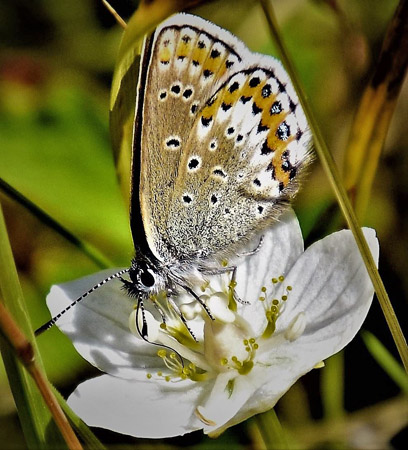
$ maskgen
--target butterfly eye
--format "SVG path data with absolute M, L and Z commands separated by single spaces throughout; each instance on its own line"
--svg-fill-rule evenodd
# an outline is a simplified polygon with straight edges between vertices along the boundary
M 147 288 L 151 288 L 155 283 L 155 278 L 152 271 L 148 269 L 149 270 L 144 270 L 140 271 L 139 275 L 138 280 L 143 286 Z

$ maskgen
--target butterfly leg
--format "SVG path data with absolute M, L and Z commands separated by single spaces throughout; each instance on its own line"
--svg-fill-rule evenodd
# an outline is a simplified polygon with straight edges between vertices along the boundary
M 202 267 L 198 270 L 205 275 L 221 275 L 225 273 L 232 273 L 229 289 L 231 289 L 233 294 L 234 300 L 241 304 L 249 304 L 249 302 L 242 300 L 235 291 L 236 279 L 237 266 L 225 266 L 227 267 L 214 268 L 210 268 Z M 259 246 L 253 251 L 255 252 L 259 250 Z M 252 254 L 254 253 L 249 253 Z
M 237 268 L 236 266 L 216 267 L 214 268 L 202 266 L 198 270 L 202 273 L 206 275 L 219 275 L 230 272 L 233 272 L 232 280 L 230 281 L 235 281 L 235 277 Z M 250 256 L 256 254 L 260 249 L 262 245 L 264 237 L 262 235 L 256 248 L 250 251 L 242 253 L 236 255 L 238 258 Z
M 182 322 L 195 342 L 199 342 L 190 328 L 184 316 L 180 310 L 178 306 L 174 300 L 170 297 L 167 298 L 167 299 L 170 305 Z
M 229 289 L 233 292 L 232 293 L 234 300 L 241 304 L 249 304 L 249 302 L 241 299 L 237 293 L 235 289 L 236 285 L 236 278 L 237 266 L 232 266 L 231 269 L 232 269 L 232 273 L 231 280 L 229 285 Z
M 257 253 L 260 249 L 262 245 L 264 238 L 264 236 L 261 236 L 258 244 L 256 248 L 253 250 L 246 252 L 238 254 L 237 257 L 244 257 L 253 255 Z
M 181 364 L 184 368 L 184 361 L 181 355 L 176 350 L 169 346 L 159 343 L 150 341 L 148 338 L 148 334 L 147 323 L 145 315 L 145 310 L 144 306 L 143 299 L 139 299 L 137 304 L 136 311 L 136 319 L 135 317 L 136 324 L 136 328 L 141 338 L 146 342 L 153 345 L 160 347 L 165 348 L 175 353 Z M 142 329 L 140 329 L 139 322 L 139 316 L 140 312 L 142 315 Z M 159 307 L 161 311 L 162 312 L 161 308 Z
M 166 317 L 165 313 L 158 302 L 156 301 L 158 300 L 152 300 L 153 305 L 158 312 L 160 314 L 161 318 L 163 324 L 166 324 Z

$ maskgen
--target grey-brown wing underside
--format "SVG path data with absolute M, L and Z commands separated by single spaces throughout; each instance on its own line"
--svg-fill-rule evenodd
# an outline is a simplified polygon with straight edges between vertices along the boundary
M 142 107 L 139 113 L 139 142 L 134 142 L 134 151 L 140 146 L 141 163 L 140 184 L 140 209 L 149 249 L 162 261 L 182 260 L 225 253 L 240 241 L 263 229 L 277 216 L 286 200 L 296 191 L 300 172 L 309 158 L 309 134 L 304 116 L 290 82 L 280 63 L 270 57 L 250 53 L 240 41 L 229 33 L 201 19 L 181 13 L 160 26 L 145 52 L 146 64 Z

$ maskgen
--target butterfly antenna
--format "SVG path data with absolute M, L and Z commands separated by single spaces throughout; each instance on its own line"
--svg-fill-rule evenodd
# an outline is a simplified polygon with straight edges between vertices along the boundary
M 71 303 L 64 309 L 59 313 L 43 325 L 35 331 L 35 336 L 39 336 L 41 334 L 45 331 L 51 328 L 59 319 L 59 318 L 82 300 L 99 288 L 110 281 L 114 279 L 119 278 L 124 274 L 129 272 L 129 268 L 123 269 L 113 274 L 101 281 L 79 297 Z
M 140 337 L 146 342 L 152 345 L 159 346 L 157 347 L 165 348 L 175 353 L 179 359 L 182 366 L 184 369 L 184 361 L 180 353 L 171 347 L 160 343 L 153 342 L 148 339 L 148 332 L 147 323 L 145 315 L 145 311 L 143 299 L 139 298 L 136 309 L 136 328 Z M 139 320 L 139 316 L 140 312 L 142 315 L 142 329 L 140 329 Z

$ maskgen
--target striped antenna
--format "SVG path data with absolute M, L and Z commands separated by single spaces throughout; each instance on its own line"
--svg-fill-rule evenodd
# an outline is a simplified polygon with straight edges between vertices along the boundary
M 114 279 L 119 278 L 126 273 L 128 273 L 130 269 L 129 268 L 123 269 L 111 275 L 100 282 L 94 286 L 75 300 L 59 313 L 39 328 L 35 332 L 35 336 L 39 336 L 41 334 L 45 331 L 51 328 L 59 319 L 59 318 L 82 300 L 99 288 L 110 281 Z

